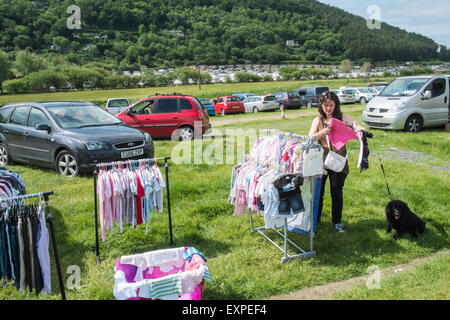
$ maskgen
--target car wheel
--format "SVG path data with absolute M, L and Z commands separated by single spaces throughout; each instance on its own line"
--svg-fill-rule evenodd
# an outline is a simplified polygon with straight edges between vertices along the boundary
M 359 101 L 361 103 L 366 103 L 366 98 L 365 97 L 361 97 Z
M 79 173 L 79 167 L 78 163 L 76 159 L 72 154 L 65 150 L 59 153 L 56 159 L 56 168 L 58 173 L 65 176 L 70 177 L 74 177 L 78 175 Z
M 0 143 L 0 164 L 1 166 L 5 166 L 9 164 L 10 164 L 10 162 L 8 152 L 5 145 L 2 143 Z
M 306 106 L 308 107 L 306 108 L 311 108 L 312 106 L 312 102 L 310 101 L 308 101 Z
M 194 129 L 191 127 L 189 126 L 185 126 L 178 129 L 178 131 L 179 141 L 189 141 L 193 139 L 194 137 Z
M 257 107 L 254 107 L 253 109 L 253 113 L 258 113 L 259 111 Z
M 408 132 L 413 132 L 415 133 L 421 130 L 422 128 L 422 120 L 419 116 L 415 115 L 411 115 L 406 121 L 404 130 Z
M 224 116 L 225 116 L 225 111 L 223 108 L 221 111 L 221 115 Z

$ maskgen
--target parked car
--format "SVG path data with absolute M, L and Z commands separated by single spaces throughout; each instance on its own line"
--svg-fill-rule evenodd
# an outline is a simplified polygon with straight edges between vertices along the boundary
M 279 109 L 279 105 L 275 96 L 273 95 L 267 95 L 265 96 L 250 96 L 246 98 L 243 102 L 244 104 L 245 112 L 251 112 L 256 113 L 260 111 L 268 111 L 277 110 Z
M 345 90 L 352 93 L 355 97 L 356 98 L 356 102 L 363 103 L 365 103 L 371 100 L 376 94 L 371 93 L 368 89 L 367 87 L 344 87 L 346 88 Z
M 215 116 L 216 114 L 213 103 L 210 99 L 206 98 L 198 98 L 198 99 L 203 105 L 207 111 L 209 116 Z
M 154 147 L 152 137 L 148 134 L 127 126 L 120 120 L 96 105 L 85 102 L 39 102 L 15 103 L 6 105 L 0 109 L 0 165 L 6 165 L 11 161 L 51 168 L 56 168 L 57 172 L 66 176 L 75 176 L 82 172 L 93 172 L 97 163 L 116 161 L 128 159 L 148 158 L 154 156 Z
M 282 91 L 280 92 L 276 92 L 271 94 L 276 97 L 276 100 L 279 105 L 279 107 L 283 106 L 286 109 L 300 109 L 304 104 L 302 100 L 298 94 L 294 91 Z
M 251 93 L 233 93 L 232 96 L 235 96 L 240 98 L 240 101 L 242 101 L 247 97 L 251 96 L 255 96 L 257 94 Z
M 128 98 L 109 98 L 106 104 L 105 110 L 109 112 L 114 115 L 121 112 L 125 109 L 131 104 Z
M 299 95 L 302 99 L 307 107 L 309 108 L 313 106 L 317 106 L 320 96 L 321 96 L 330 89 L 326 86 L 318 86 L 316 87 L 303 87 L 296 90 Z
M 373 94 L 372 91 L 371 93 L 367 87 L 356 87 L 352 89 L 355 89 L 356 91 L 356 100 L 360 103 L 365 103 L 373 99 L 377 94 Z
M 152 137 L 171 137 L 178 140 L 190 140 L 196 137 L 200 137 L 211 129 L 208 113 L 201 102 L 196 97 L 179 94 L 165 95 L 150 96 L 140 100 L 115 116 L 129 125 L 133 127 L 149 133 Z
M 216 114 L 222 114 L 220 115 L 239 113 L 245 113 L 245 110 L 243 102 L 241 101 L 239 97 L 235 96 L 223 96 L 217 98 L 215 104 L 214 102 L 214 106 Z
M 414 76 L 412 77 L 402 77 L 398 78 L 389 84 L 382 92 L 368 103 L 362 114 L 363 124 L 370 127 L 388 129 L 400 129 L 411 132 L 416 132 L 425 127 L 438 126 L 445 125 L 448 120 L 448 112 L 450 97 L 450 92 L 449 88 L 450 80 L 450 76 Z
M 334 90 L 330 90 L 332 91 L 337 95 L 341 104 L 351 103 L 355 103 L 356 102 L 356 98 L 352 90 L 344 89 L 345 90 L 336 89 Z
M 369 92 L 373 94 L 374 96 L 379 95 L 380 91 L 375 87 L 370 87 L 366 88 L 370 91 Z

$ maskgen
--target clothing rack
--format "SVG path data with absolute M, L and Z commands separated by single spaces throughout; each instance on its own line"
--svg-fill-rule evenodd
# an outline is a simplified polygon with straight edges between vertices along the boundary
M 98 228 L 98 209 L 97 190 L 98 168 L 112 168 L 115 166 L 135 166 L 137 167 L 141 164 L 148 164 L 152 163 L 157 164 L 158 161 L 164 161 L 166 181 L 166 188 L 167 204 L 169 220 L 170 244 L 173 248 L 174 246 L 172 229 L 171 210 L 170 196 L 169 179 L 169 169 L 168 160 L 170 160 L 170 157 L 163 157 L 159 158 L 151 158 L 132 160 L 122 161 L 118 161 L 106 163 L 101 163 L 97 164 L 94 173 L 94 188 L 95 210 L 95 236 L 96 240 L 95 249 L 97 264 L 99 264 L 101 260 L 100 257 L 99 243 Z
M 7 204 L 14 201 L 18 201 L 27 199 L 32 198 L 44 198 L 45 204 L 45 211 L 47 215 L 46 221 L 49 225 L 51 235 L 53 251 L 57 270 L 59 284 L 61 295 L 62 300 L 66 300 L 65 290 L 64 287 L 61 269 L 60 264 L 59 257 L 55 235 L 54 228 L 53 218 L 51 215 L 50 208 L 48 204 L 49 200 L 49 196 L 55 193 L 52 191 L 46 191 L 48 192 L 43 192 L 17 196 L 9 197 L 0 199 L 0 202 L 6 202 Z
M 309 233 L 310 241 L 310 246 L 309 250 L 304 250 L 290 239 L 288 238 L 287 231 L 298 232 L 288 228 L 288 219 L 284 217 L 284 224 L 283 228 L 284 232 L 282 233 L 276 228 L 267 228 L 264 226 L 255 228 L 252 215 L 250 215 L 250 221 L 251 231 L 256 232 L 260 234 L 277 248 L 282 251 L 284 255 L 281 260 L 281 263 L 296 259 L 310 258 L 316 255 L 313 246 L 314 240 L 315 220 L 314 222 L 315 211 L 317 210 L 317 206 L 315 202 L 315 198 L 317 187 L 320 188 L 321 178 L 313 177 L 309 177 L 304 179 L 310 179 L 310 194 L 311 194 L 309 207 L 310 213 L 310 229 Z M 304 141 L 314 141 L 315 139 L 305 135 L 301 135 L 279 131 L 278 129 L 263 129 L 262 132 L 266 135 L 278 135 L 287 137 L 298 138 Z M 263 230 L 270 230 L 270 229 L 283 238 L 284 244 L 283 248 L 276 243 L 268 235 L 263 232 Z M 292 255 L 288 254 L 288 250 L 287 246 L 288 242 L 296 248 L 299 253 Z M 301 234 L 308 234 L 308 232 L 301 232 Z

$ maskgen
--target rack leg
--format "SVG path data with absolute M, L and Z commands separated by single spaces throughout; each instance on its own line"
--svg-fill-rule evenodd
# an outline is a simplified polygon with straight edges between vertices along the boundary
M 94 172 L 94 194 L 95 214 L 95 251 L 97 264 L 99 264 L 101 262 L 99 250 L 99 246 L 98 227 L 98 212 L 97 193 L 97 176 L 98 178 L 97 172 Z
M 166 180 L 167 198 L 168 207 L 169 223 L 170 239 L 170 243 L 172 247 L 174 246 L 172 230 L 171 211 L 170 200 L 170 196 L 169 177 L 169 169 L 167 159 L 165 159 L 165 170 Z
M 58 277 L 59 284 L 61 295 L 62 300 L 66 300 L 65 290 L 62 275 L 60 264 L 58 251 L 57 246 L 54 229 L 53 220 L 52 216 L 50 214 L 50 210 L 48 204 L 48 199 L 46 195 L 45 199 L 46 207 L 47 219 L 46 219 L 49 225 L 52 241 L 53 250 L 55 259 Z

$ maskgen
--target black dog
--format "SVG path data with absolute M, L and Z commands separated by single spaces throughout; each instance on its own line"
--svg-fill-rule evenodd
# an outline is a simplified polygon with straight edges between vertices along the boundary
M 386 209 L 387 233 L 390 233 L 392 229 L 395 229 L 396 231 L 393 237 L 395 241 L 396 240 L 403 236 L 405 233 L 409 233 L 416 237 L 417 237 L 417 233 L 424 234 L 426 222 L 422 220 L 413 212 L 409 208 L 405 202 L 398 200 L 392 200 L 387 204 Z

